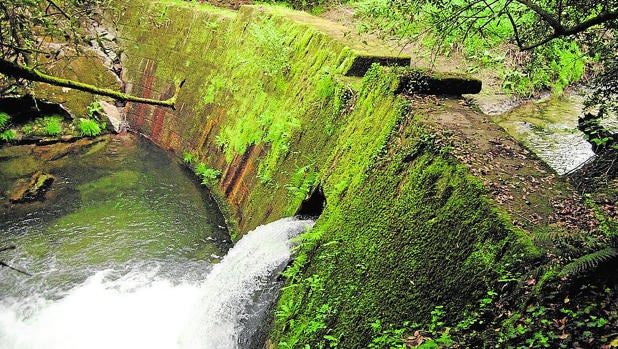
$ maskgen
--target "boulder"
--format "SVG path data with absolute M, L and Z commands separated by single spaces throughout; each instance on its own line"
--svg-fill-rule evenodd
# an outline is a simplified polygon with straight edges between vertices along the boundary
M 55 179 L 52 175 L 37 171 L 32 175 L 30 179 L 25 180 L 23 179 L 18 181 L 9 193 L 9 199 L 11 203 L 24 203 L 36 201 L 43 201 L 45 198 L 45 193 L 49 190 Z
M 101 107 L 108 120 L 108 125 L 112 127 L 113 132 L 117 133 L 121 133 L 126 131 L 126 123 L 118 107 L 110 103 L 103 101 L 98 101 Z

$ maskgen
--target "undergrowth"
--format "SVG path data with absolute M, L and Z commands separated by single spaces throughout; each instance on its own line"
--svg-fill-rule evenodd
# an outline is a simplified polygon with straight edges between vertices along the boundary
M 440 10 L 430 3 L 424 2 L 377 0 L 359 0 L 348 3 L 355 9 L 355 15 L 359 21 L 357 28 L 358 32 L 370 32 L 387 39 L 399 40 L 403 44 L 420 43 L 427 53 L 427 59 L 432 61 L 438 56 L 451 57 L 465 61 L 467 73 L 475 74 L 485 70 L 502 80 L 502 90 L 517 96 L 529 97 L 541 90 L 549 90 L 559 95 L 567 87 L 578 82 L 587 75 L 587 65 L 594 62 L 594 58 L 587 56 L 573 39 L 559 39 L 528 52 L 519 52 L 513 41 L 513 30 L 507 18 L 494 20 L 483 27 L 482 33 L 463 26 L 448 26 L 448 20 L 442 17 Z M 530 16 L 526 19 L 531 22 L 534 18 Z M 481 13 L 474 15 L 482 16 L 487 14 Z
M 11 119 L 10 115 L 4 112 L 0 112 L 0 141 L 7 142 L 14 140 L 16 136 L 15 132 L 9 128 L 10 124 L 10 119 Z

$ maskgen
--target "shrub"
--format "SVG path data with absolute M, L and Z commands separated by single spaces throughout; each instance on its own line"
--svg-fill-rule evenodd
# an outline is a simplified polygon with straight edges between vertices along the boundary
M 103 111 L 102 107 L 99 102 L 97 102 L 95 101 L 87 107 L 87 111 L 90 118 L 94 117 L 103 113 Z
M 98 135 L 101 133 L 101 129 L 99 125 L 96 121 L 89 119 L 85 119 L 81 118 L 79 122 L 79 128 L 82 135 L 93 137 Z
M 207 168 L 202 174 L 203 178 L 202 180 L 202 184 L 207 185 L 216 180 L 220 177 L 221 173 L 221 171 L 211 168 Z

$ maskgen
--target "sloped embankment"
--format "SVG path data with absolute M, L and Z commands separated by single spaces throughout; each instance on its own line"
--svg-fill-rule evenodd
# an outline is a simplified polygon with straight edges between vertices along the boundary
M 208 168 L 220 171 L 220 178 L 210 183 L 225 204 L 230 225 L 241 234 L 260 224 L 294 214 L 310 195 L 314 213 L 325 207 L 312 232 L 305 235 L 296 260 L 286 273 L 288 280 L 276 312 L 270 344 L 281 347 L 333 345 L 348 348 L 365 347 L 374 339 L 410 320 L 430 324 L 438 308 L 452 324 L 474 313 L 483 299 L 486 311 L 491 304 L 523 309 L 531 302 L 531 295 L 559 275 L 559 267 L 569 260 L 557 258 L 546 236 L 584 236 L 597 229 L 597 223 L 570 188 L 503 132 L 457 100 L 414 97 L 416 91 L 438 93 L 458 84 L 462 89 L 447 91 L 456 94 L 480 89 L 479 82 L 459 77 L 428 79 L 424 74 L 397 67 L 382 67 L 371 64 L 407 65 L 410 60 L 376 43 L 355 39 L 353 31 L 308 15 L 277 7 L 249 6 L 233 12 L 182 2 L 115 1 L 117 12 L 108 14 L 108 25 L 116 25 L 124 49 L 124 79 L 134 94 L 164 98 L 171 95 L 174 83 L 186 78 L 176 111 L 130 104 L 126 110 L 133 129 L 149 137 L 158 144 L 188 157 L 201 172 Z M 576 208 L 570 218 L 560 212 L 566 204 Z

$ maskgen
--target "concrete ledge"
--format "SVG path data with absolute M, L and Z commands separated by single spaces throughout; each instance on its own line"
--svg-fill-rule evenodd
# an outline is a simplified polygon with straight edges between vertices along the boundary
M 364 76 L 368 69 L 375 63 L 384 66 L 395 66 L 408 67 L 410 64 L 410 57 L 379 56 L 369 55 L 359 55 L 354 58 L 353 62 L 345 74 L 347 76 L 355 76 L 360 77 Z
M 449 95 L 476 94 L 481 91 L 482 83 L 480 80 L 464 75 L 449 73 L 433 73 L 419 70 L 402 73 L 400 77 L 400 82 L 394 93 L 422 94 Z

